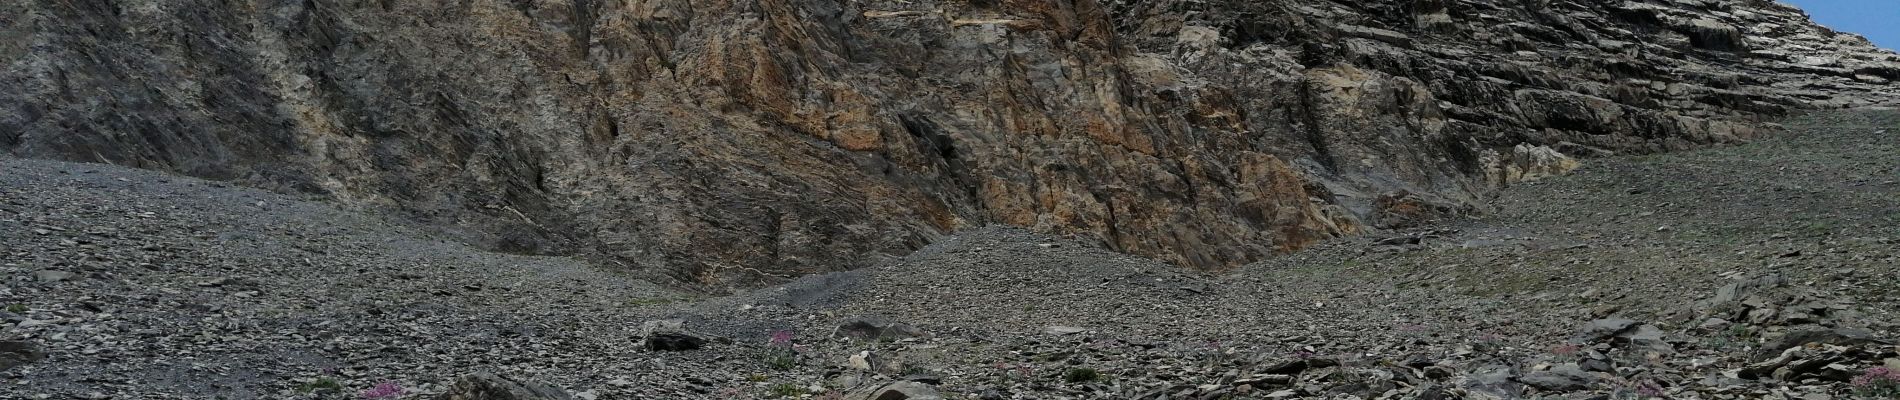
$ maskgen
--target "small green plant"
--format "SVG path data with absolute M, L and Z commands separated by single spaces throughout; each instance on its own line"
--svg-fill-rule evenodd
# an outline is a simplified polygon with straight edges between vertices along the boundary
M 22 304 L 11 304 L 6 307 L 6 311 L 13 313 L 26 313 L 29 309 L 26 305 Z
M 1729 349 L 1747 344 L 1752 336 L 1752 332 L 1748 326 L 1740 324 L 1736 324 L 1718 333 L 1710 339 L 1711 348 L 1722 349 Z
M 768 376 L 761 374 L 753 374 L 748 377 L 748 381 L 757 383 L 762 382 L 769 380 Z
M 933 373 L 930 369 L 917 365 L 905 365 L 903 368 L 903 375 L 927 375 Z
M 338 381 L 330 377 L 320 377 L 313 381 L 304 383 L 297 386 L 296 390 L 301 393 L 337 392 L 341 392 L 345 389 Z
M 784 371 L 794 369 L 797 364 L 797 346 L 793 343 L 794 335 L 791 330 L 780 330 L 772 333 L 768 343 L 768 350 L 762 361 L 768 366 L 776 370 Z
M 1826 222 L 1814 222 L 1806 225 L 1801 229 L 1809 236 L 1827 236 L 1833 233 L 1834 227 L 1830 224 Z
M 784 371 L 788 371 L 794 369 L 796 365 L 795 357 L 787 354 L 778 353 L 766 356 L 764 359 L 765 364 L 775 370 Z
M 768 392 L 774 397 L 781 398 L 794 398 L 806 394 L 804 387 L 793 383 L 780 383 L 770 387 Z
M 1100 372 L 1091 368 L 1073 368 L 1068 370 L 1063 376 L 1065 381 L 1071 383 L 1079 383 L 1092 382 L 1102 379 Z

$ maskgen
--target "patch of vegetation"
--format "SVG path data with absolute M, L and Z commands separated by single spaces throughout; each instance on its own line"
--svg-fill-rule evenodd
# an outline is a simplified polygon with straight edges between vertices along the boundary
M 794 398 L 806 394 L 805 388 L 799 385 L 792 383 L 780 383 L 770 387 L 767 393 L 776 398 Z
M 6 307 L 6 311 L 13 313 L 26 313 L 29 309 L 27 305 L 21 304 L 11 304 Z
M 931 369 L 916 365 L 906 365 L 903 369 L 903 375 L 927 375 L 932 373 Z
M 1852 379 L 1850 384 L 1856 395 L 1866 398 L 1900 398 L 1900 371 L 1895 371 L 1885 367 L 1875 367 Z
M 789 330 L 779 330 L 773 332 L 768 342 L 768 351 L 762 360 L 766 365 L 776 370 L 785 371 L 795 368 L 797 364 L 797 347 L 793 342 L 795 335 Z
M 1816 237 L 1827 236 L 1833 233 L 1834 229 L 1833 225 L 1826 222 L 1817 221 L 1806 225 L 1801 228 L 1802 232 L 1811 237 Z
M 1065 372 L 1063 377 L 1066 382 L 1073 383 L 1081 383 L 1098 381 L 1103 378 L 1099 371 L 1091 368 L 1073 368 Z
M 1741 324 L 1735 324 L 1723 331 L 1718 333 L 1713 337 L 1709 339 L 1710 348 L 1721 349 L 1730 349 L 1741 346 L 1746 346 L 1751 340 L 1753 336 L 1753 332 L 1748 326 Z
M 794 369 L 797 363 L 795 356 L 787 353 L 773 353 L 764 357 L 763 362 L 769 367 L 775 370 L 786 371 Z

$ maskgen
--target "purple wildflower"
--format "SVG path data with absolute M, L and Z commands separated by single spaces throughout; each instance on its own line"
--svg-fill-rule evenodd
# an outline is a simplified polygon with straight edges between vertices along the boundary
M 1646 381 L 1638 385 L 1636 389 L 1637 393 L 1641 396 L 1648 397 L 1663 397 L 1664 395 L 1662 388 L 1657 385 L 1653 382 Z
M 1875 389 L 1893 387 L 1900 387 L 1900 371 L 1895 371 L 1889 368 L 1883 367 L 1874 367 L 1867 370 L 1861 375 L 1854 377 L 1850 383 L 1853 386 L 1860 389 Z
M 1581 346 L 1574 344 L 1567 344 L 1565 345 L 1557 346 L 1551 350 L 1553 354 L 1566 357 L 1574 356 L 1581 352 Z
M 361 397 L 365 399 L 375 400 L 395 398 L 402 395 L 405 391 L 399 384 L 393 381 L 384 381 L 367 390 L 362 393 Z
M 791 347 L 794 336 L 792 330 L 779 330 L 771 333 L 770 339 L 769 343 L 774 346 L 785 347 Z

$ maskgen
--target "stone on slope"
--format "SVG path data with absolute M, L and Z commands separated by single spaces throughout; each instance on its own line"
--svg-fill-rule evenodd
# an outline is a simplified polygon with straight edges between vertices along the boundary
M 43 360 L 46 355 L 44 349 L 35 342 L 16 340 L 0 341 L 0 371 L 5 371 L 16 367 Z
M 1518 398 L 1524 389 L 1524 385 L 1516 380 L 1517 374 L 1515 369 L 1505 365 L 1490 365 L 1476 368 L 1459 385 L 1472 395 L 1478 398 Z
M 1662 353 L 1670 353 L 1674 351 L 1674 346 L 1665 340 L 1664 334 L 1660 328 L 1650 324 L 1640 323 L 1633 320 L 1617 318 L 1593 320 L 1580 328 L 1571 340 L 1579 344 L 1609 343 Z
M 1044 329 L 1043 333 L 1051 335 L 1069 335 L 1088 332 L 1088 328 L 1069 326 L 1049 326 Z
M 896 340 L 910 338 L 922 337 L 928 335 L 924 331 L 908 324 L 890 321 L 875 317 L 854 317 L 840 324 L 833 334 L 836 336 L 860 340 Z
M 1852 346 L 1872 344 L 1891 344 L 1891 341 L 1875 337 L 1873 332 L 1864 329 L 1846 328 L 1831 328 L 1811 326 L 1793 329 L 1762 344 L 1755 354 L 1757 360 L 1767 359 L 1783 353 L 1783 351 L 1812 343 L 1845 346 Z
M 540 383 L 514 380 L 486 372 L 464 376 L 460 379 L 444 393 L 436 397 L 436 400 L 574 400 L 570 394 L 560 389 Z
M 33 273 L 36 280 L 43 283 L 50 283 L 71 280 L 77 276 L 72 272 L 53 270 L 40 270 Z
M 683 351 L 699 349 L 713 340 L 711 336 L 688 330 L 684 325 L 684 320 L 664 320 L 648 321 L 642 324 L 642 338 L 641 347 L 656 351 Z
M 945 400 L 943 396 L 931 386 L 924 383 L 908 381 L 900 381 L 873 388 L 861 390 L 845 396 L 843 400 Z
M 1517 381 L 1546 392 L 1566 392 L 1586 389 L 1596 378 L 1576 365 L 1566 365 L 1557 366 L 1549 370 L 1532 372 L 1516 378 Z

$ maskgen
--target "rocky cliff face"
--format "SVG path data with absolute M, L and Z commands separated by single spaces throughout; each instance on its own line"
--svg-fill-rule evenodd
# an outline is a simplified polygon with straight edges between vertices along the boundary
M 0 148 L 15 155 L 115 163 L 246 182 L 398 211 L 518 252 L 590 254 L 687 282 L 727 285 L 854 267 L 883 254 L 905 253 L 949 231 L 995 223 L 1092 238 L 1113 248 L 1203 269 L 1226 268 L 1332 237 L 1463 212 L 1498 185 L 1575 168 L 1574 157 L 1670 150 L 1745 140 L 1774 130 L 1762 122 L 1802 108 L 1900 104 L 1900 56 L 1810 23 L 1798 9 L 1766 1 L 1672 0 L 1626 1 L 1496 0 L 1327 1 L 1125 0 L 474 0 L 440 1 L 343 0 L 25 0 L 0 5 Z

